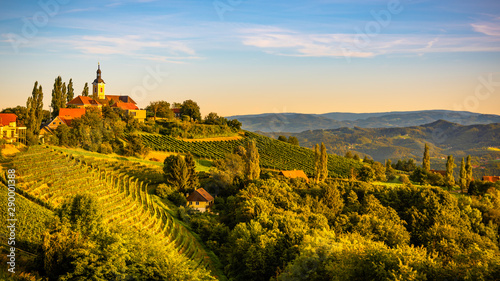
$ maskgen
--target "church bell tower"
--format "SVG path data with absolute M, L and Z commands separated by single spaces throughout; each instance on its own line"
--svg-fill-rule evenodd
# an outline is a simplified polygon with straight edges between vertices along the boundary
M 98 97 L 98 99 L 105 99 L 105 83 L 101 76 L 100 64 L 98 63 L 97 77 L 96 78 L 92 84 L 93 84 L 93 97 Z

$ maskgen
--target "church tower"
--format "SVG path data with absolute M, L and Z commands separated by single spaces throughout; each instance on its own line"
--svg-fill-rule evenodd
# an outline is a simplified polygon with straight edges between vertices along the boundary
M 104 99 L 105 99 L 105 83 L 102 78 L 101 75 L 100 64 L 98 63 L 97 77 L 92 84 L 93 84 L 93 97 L 96 97 L 101 100 Z

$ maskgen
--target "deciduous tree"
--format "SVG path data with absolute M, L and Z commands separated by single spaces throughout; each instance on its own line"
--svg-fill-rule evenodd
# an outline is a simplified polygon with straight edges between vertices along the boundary
M 43 93 L 41 84 L 38 87 L 38 82 L 35 82 L 31 97 L 28 98 L 26 106 L 26 125 L 28 130 L 32 133 L 37 136 L 39 133 L 41 124 L 43 117 Z
M 74 97 L 74 90 L 73 83 L 72 79 L 70 79 L 68 84 L 66 98 L 67 102 L 70 102 Z
M 187 116 L 189 116 L 191 120 L 196 121 L 201 121 L 201 117 L 200 108 L 197 103 L 191 100 L 187 100 L 183 102 L 181 108 L 181 114 Z
M 52 118 L 58 117 L 60 108 L 64 108 L 66 103 L 66 99 L 65 92 L 63 92 L 63 85 L 61 76 L 58 76 L 55 80 L 52 92 L 52 99 L 51 103 L 52 113 Z
M 88 83 L 86 82 L 82 91 L 81 95 L 84 96 L 89 96 L 89 90 Z

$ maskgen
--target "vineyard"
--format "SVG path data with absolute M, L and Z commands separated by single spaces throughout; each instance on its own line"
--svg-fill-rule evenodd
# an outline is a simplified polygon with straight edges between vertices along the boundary
M 16 204 L 15 214 L 16 218 L 19 222 L 17 230 L 17 246 L 31 253 L 36 252 L 37 248 L 36 246 L 41 244 L 41 238 L 46 226 L 45 224 L 51 220 L 54 216 L 52 211 L 37 204 L 32 202 L 21 195 L 16 194 L 15 204 Z M 2 203 L 0 205 L 0 213 L 4 214 L 8 214 L 7 205 L 7 188 L 4 184 L 0 183 L 0 199 Z M 0 232 L 0 236 L 4 238 L 8 237 L 8 229 L 4 226 Z M 24 223 L 29 221 L 31 223 Z M 38 218 L 35 220 L 32 218 Z
M 213 262 L 195 237 L 183 226 L 177 223 L 173 217 L 163 208 L 159 206 L 148 192 L 148 183 L 155 182 L 158 178 L 147 178 L 147 174 L 159 176 L 156 171 L 140 165 L 129 164 L 76 157 L 44 147 L 30 147 L 28 151 L 17 155 L 7 166 L 16 168 L 16 175 L 19 181 L 17 188 L 24 194 L 36 198 L 40 204 L 45 205 L 50 208 L 57 208 L 67 197 L 81 193 L 89 193 L 97 197 L 102 208 L 105 222 L 113 224 L 136 229 L 142 233 L 151 235 L 166 246 L 178 252 L 198 265 L 209 269 L 213 272 L 217 271 Z
M 302 170 L 309 175 L 313 175 L 314 171 L 314 152 L 310 149 L 294 145 L 249 132 L 245 132 L 246 139 L 221 141 L 191 142 L 183 141 L 169 136 L 145 133 L 141 134 L 144 144 L 154 150 L 181 153 L 190 153 L 197 157 L 208 159 L 220 159 L 233 152 L 236 147 L 243 146 L 248 139 L 255 140 L 260 154 L 260 163 L 262 167 L 271 169 L 284 170 Z M 329 173 L 330 177 L 346 178 L 349 176 L 351 168 L 357 169 L 361 167 L 361 163 L 335 155 L 329 155 L 328 164 Z

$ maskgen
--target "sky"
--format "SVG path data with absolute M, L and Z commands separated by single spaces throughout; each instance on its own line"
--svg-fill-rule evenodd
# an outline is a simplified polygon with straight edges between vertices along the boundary
M 0 109 L 25 104 L 37 80 L 43 87 L 45 109 L 49 109 L 54 79 L 60 75 L 66 83 L 72 78 L 76 94 L 80 94 L 85 83 L 92 83 L 96 76 L 97 64 L 100 63 L 107 94 L 131 96 L 142 109 L 155 100 L 165 100 L 171 103 L 191 99 L 199 103 L 203 116 L 213 111 L 222 116 L 250 114 L 293 112 L 303 113 L 404 111 L 437 109 L 462 110 L 488 114 L 500 114 L 500 0 L 484 0 L 316 0 L 300 1 L 214 0 L 197 1 L 139 0 L 112 1 L 48 0 L 33 1 L 1 0 L 0 8 Z

